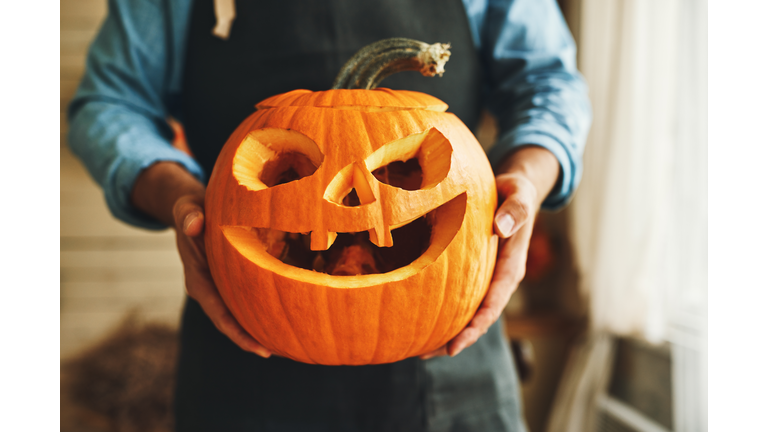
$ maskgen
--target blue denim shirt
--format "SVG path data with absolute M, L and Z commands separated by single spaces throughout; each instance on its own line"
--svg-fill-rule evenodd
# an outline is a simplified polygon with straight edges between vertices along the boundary
M 162 229 L 166 226 L 132 207 L 129 197 L 135 181 L 141 171 L 160 160 L 177 162 L 202 181 L 206 181 L 204 174 L 195 160 L 171 146 L 172 132 L 165 121 L 170 115 L 183 121 L 179 99 L 181 93 L 187 30 L 190 17 L 192 0 L 109 0 L 109 13 L 89 51 L 84 77 L 69 108 L 70 130 L 68 140 L 73 151 L 82 159 L 92 176 L 103 188 L 108 206 L 116 217 L 130 224 L 151 229 Z M 575 66 L 575 45 L 555 0 L 463 0 L 474 42 L 486 68 L 484 104 L 499 122 L 499 140 L 487 154 L 494 168 L 513 148 L 524 145 L 538 145 L 551 151 L 560 163 L 560 180 L 542 206 L 547 209 L 555 209 L 565 205 L 581 178 L 581 158 L 591 118 L 586 86 Z

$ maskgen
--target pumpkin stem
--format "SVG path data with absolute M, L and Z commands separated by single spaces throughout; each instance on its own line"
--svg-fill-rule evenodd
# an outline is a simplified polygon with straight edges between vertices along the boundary
M 419 71 L 425 76 L 443 75 L 444 67 L 450 56 L 450 44 L 435 43 L 431 45 L 426 43 L 406 38 L 390 38 L 373 43 L 359 50 L 342 68 L 335 80 L 332 89 L 373 89 L 385 78 L 394 73 L 409 70 Z

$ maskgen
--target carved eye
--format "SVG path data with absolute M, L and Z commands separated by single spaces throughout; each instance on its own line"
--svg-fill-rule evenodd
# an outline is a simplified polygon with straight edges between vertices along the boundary
M 452 148 L 450 142 L 436 129 L 432 128 L 424 132 L 394 141 L 379 148 L 366 159 L 365 164 L 377 180 L 385 184 L 407 190 L 416 190 L 432 188 L 444 180 L 450 170 Z
M 423 171 L 419 162 L 418 158 L 414 157 L 404 161 L 394 161 L 383 167 L 376 169 L 372 173 L 377 180 L 385 184 L 403 189 L 412 191 L 420 189 L 423 181 Z
M 260 190 L 294 181 L 312 175 L 322 163 L 324 156 L 315 142 L 301 133 L 295 131 L 275 128 L 268 128 L 250 132 L 239 147 L 233 159 L 233 174 L 240 184 L 253 191 Z

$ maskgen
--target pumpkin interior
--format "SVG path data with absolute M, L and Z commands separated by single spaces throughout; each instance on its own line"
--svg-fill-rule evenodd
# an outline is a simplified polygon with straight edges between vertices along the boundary
M 430 245 L 434 212 L 427 214 L 402 227 L 392 230 L 393 247 L 378 247 L 371 242 L 367 231 L 355 233 L 338 233 L 333 245 L 323 251 L 314 251 L 310 249 L 311 238 L 310 234 L 284 232 L 267 228 L 252 228 L 268 253 L 288 265 L 299 268 L 339 276 L 353 276 L 386 273 L 409 265 L 424 253 Z

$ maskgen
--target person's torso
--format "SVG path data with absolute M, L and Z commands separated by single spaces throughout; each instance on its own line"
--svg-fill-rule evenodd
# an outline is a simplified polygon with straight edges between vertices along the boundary
M 519 422 L 520 416 L 511 358 L 496 323 L 490 332 L 456 358 L 439 358 L 424 362 L 414 357 L 397 363 L 360 367 L 308 365 L 281 358 L 264 359 L 243 351 L 217 331 L 196 302 L 189 300 L 185 308 L 175 410 L 178 430 L 280 430 L 279 425 L 292 425 L 290 430 L 428 430 L 450 427 L 456 430 L 508 430 L 501 427 L 509 416 Z M 426 78 L 414 72 L 396 74 L 382 81 L 381 87 L 421 91 L 442 99 L 471 129 L 475 129 L 480 113 L 481 67 L 472 40 L 465 10 L 460 0 L 403 1 L 320 0 L 236 1 L 237 12 L 227 41 L 210 34 L 216 23 L 213 0 L 197 0 L 192 8 L 185 67 L 183 93 L 184 125 L 189 147 L 209 176 L 221 148 L 237 125 L 255 110 L 254 105 L 267 97 L 295 89 L 328 90 L 342 65 L 359 49 L 368 44 L 388 37 L 407 37 L 431 43 L 451 43 L 451 59 L 442 78 Z

